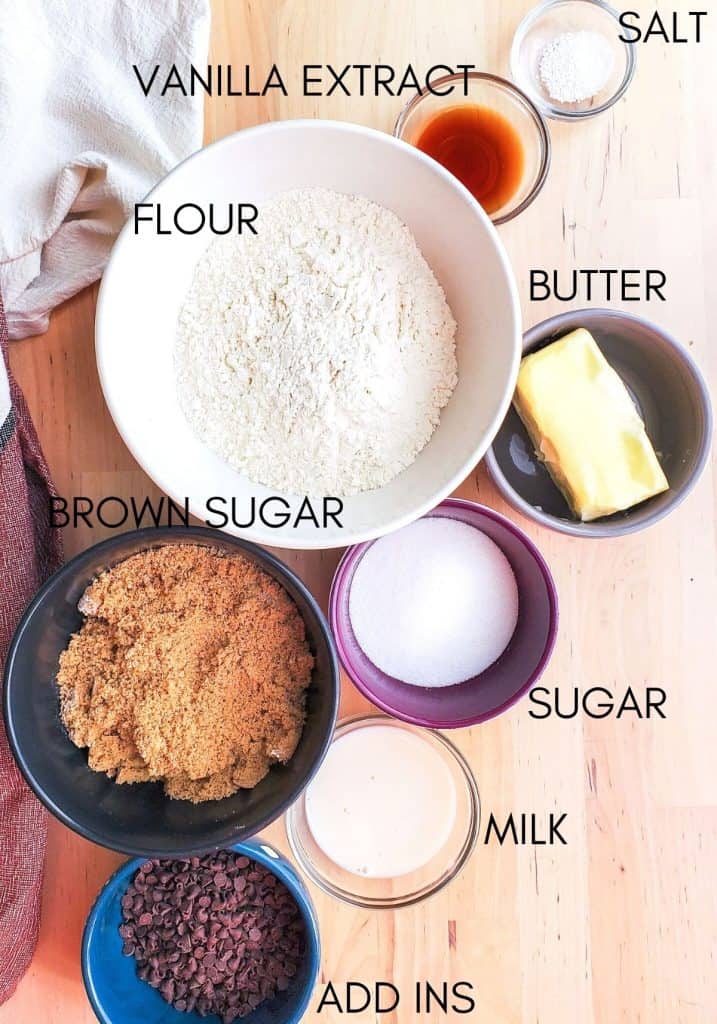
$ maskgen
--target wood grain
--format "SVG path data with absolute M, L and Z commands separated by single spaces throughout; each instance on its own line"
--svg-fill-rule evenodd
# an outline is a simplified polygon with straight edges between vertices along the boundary
M 467 870 L 450 888 L 425 905 L 396 913 L 370 913 L 341 906 L 315 892 L 324 944 L 322 980 L 391 980 L 408 995 L 416 979 L 472 981 L 480 1005 L 471 1018 L 486 1024 L 638 1024 L 710 1024 L 717 1019 L 717 886 L 717 766 L 713 710 L 717 591 L 714 470 L 670 520 L 643 534 L 611 542 L 582 542 L 545 531 L 510 513 L 540 545 L 556 576 L 561 599 L 560 636 L 545 686 L 663 686 L 668 692 L 666 721 L 532 720 L 524 703 L 492 723 L 456 736 L 477 774 L 485 814 L 568 812 L 565 847 L 479 846 Z M 637 77 L 626 99 L 603 118 L 577 126 L 552 124 L 553 167 L 543 193 L 525 214 L 500 230 L 518 276 L 527 326 L 565 308 L 554 302 L 529 305 L 526 288 L 530 267 L 656 267 L 668 273 L 667 302 L 625 306 L 657 320 L 690 346 L 712 383 L 717 379 L 717 357 L 710 336 L 717 312 L 713 275 L 717 269 L 717 141 L 713 127 L 717 53 L 711 24 L 701 46 L 669 46 L 657 41 L 639 48 Z M 505 75 L 510 41 L 529 0 L 390 3 L 381 1 L 213 0 L 212 60 L 267 68 L 273 61 L 290 72 L 305 62 L 472 63 Z M 58 309 L 46 336 L 13 345 L 12 366 L 27 395 L 57 485 L 64 494 L 156 494 L 119 439 L 102 401 L 93 356 L 94 287 Z M 88 1024 L 94 1019 L 82 989 L 78 955 L 82 924 L 97 890 L 119 859 L 51 822 L 41 937 L 34 963 L 15 996 L 0 1012 L 0 1024 Z M 401 100 L 341 97 L 302 100 L 295 88 L 289 98 L 208 101 L 205 133 L 210 140 L 262 120 L 301 116 L 336 117 L 390 130 Z M 290 553 L 287 558 L 325 603 L 338 553 Z M 508 512 L 479 467 L 457 492 Z M 356 1014 L 358 1021 L 400 1024 L 418 1019 L 407 1005 L 394 1014 Z M 83 527 L 65 537 L 69 555 L 100 535 Z M 361 700 L 344 681 L 343 713 L 360 708 Z M 315 1016 L 315 1002 L 306 1020 L 343 1021 L 334 1010 Z M 286 849 L 282 825 L 275 824 L 266 836 Z M 673 6 L 684 14 L 691 6 L 681 0 Z

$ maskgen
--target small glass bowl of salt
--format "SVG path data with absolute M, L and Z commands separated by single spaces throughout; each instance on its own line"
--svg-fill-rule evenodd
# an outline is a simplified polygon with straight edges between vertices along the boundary
M 601 0 L 545 0 L 528 13 L 519 26 L 514 38 L 511 53 L 511 72 L 514 80 L 546 116 L 559 120 L 572 121 L 592 117 L 609 109 L 624 95 L 636 71 L 636 56 L 634 44 L 624 42 L 620 37 L 624 32 L 620 24 L 618 12 Z

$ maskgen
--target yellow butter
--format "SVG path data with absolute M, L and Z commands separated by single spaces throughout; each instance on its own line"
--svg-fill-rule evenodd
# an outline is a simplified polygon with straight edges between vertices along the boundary
M 626 509 L 668 489 L 669 485 L 638 413 L 620 377 L 609 364 L 589 332 L 579 329 L 522 360 L 514 404 L 529 433 L 538 457 L 543 461 L 577 517 L 587 522 Z

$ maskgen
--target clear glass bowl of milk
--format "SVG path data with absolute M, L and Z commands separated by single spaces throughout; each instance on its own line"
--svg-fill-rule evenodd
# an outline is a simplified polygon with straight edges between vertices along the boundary
M 345 720 L 338 726 L 328 754 L 314 780 L 286 814 L 286 828 L 293 854 L 311 879 L 328 894 L 354 905 L 373 908 L 393 908 L 414 904 L 441 890 L 458 874 L 475 848 L 480 822 L 480 802 L 476 781 L 467 762 L 456 746 L 440 733 L 405 723 L 379 713 Z

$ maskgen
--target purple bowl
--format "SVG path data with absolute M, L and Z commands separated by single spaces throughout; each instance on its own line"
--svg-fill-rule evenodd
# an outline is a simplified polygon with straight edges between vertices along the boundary
M 519 596 L 518 622 L 510 643 L 499 659 L 481 674 L 460 684 L 438 689 L 411 686 L 385 674 L 371 662 L 358 645 L 349 618 L 349 597 L 352 578 L 361 558 L 374 541 L 348 548 L 337 569 L 330 593 L 329 618 L 342 664 L 357 688 L 374 704 L 388 714 L 412 724 L 441 729 L 462 728 L 486 721 L 504 712 L 528 692 L 546 667 L 555 644 L 558 619 L 557 591 L 548 566 L 531 540 L 507 518 L 488 508 L 463 499 L 447 499 L 427 515 L 452 518 L 480 529 L 499 546 L 509 561 L 516 578 Z

